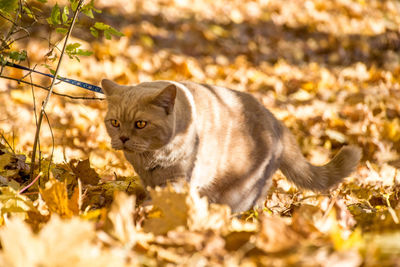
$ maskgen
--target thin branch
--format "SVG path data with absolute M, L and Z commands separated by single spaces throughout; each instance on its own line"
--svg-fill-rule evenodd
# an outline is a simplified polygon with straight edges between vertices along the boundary
M 24 78 L 29 76 L 30 78 L 31 83 L 33 83 L 32 75 L 31 74 L 35 71 L 37 64 L 32 68 L 30 66 L 29 58 L 27 57 L 28 64 L 28 68 L 30 69 L 27 74 L 26 74 L 21 78 L 20 79 L 20 80 L 24 79 Z
M 26 35 L 19 37 L 18 38 L 13 40 L 13 42 L 8 45 L 11 45 L 13 43 L 26 38 L 30 37 L 30 34 L 26 34 Z
M 16 12 L 14 21 L 9 31 L 4 39 L 3 43 L 2 44 L 1 50 L 4 50 L 2 49 L 7 48 L 7 41 L 14 33 L 15 28 L 19 26 L 18 25 L 17 22 L 20 14 L 20 10 L 19 8 L 17 12 Z M 21 1 L 20 4 L 21 6 Z
M 16 26 L 18 26 L 13 20 L 2 14 L 2 12 L 0 12 L 0 17 L 1 17 L 6 20 L 10 22 Z
M 55 73 L 46 98 L 42 104 L 40 115 L 39 114 L 38 126 L 35 133 L 35 136 L 33 148 L 31 162 L 31 168 L 30 173 L 31 179 L 33 178 L 34 168 L 35 164 L 36 152 L 41 125 L 45 113 L 45 109 L 53 91 L 53 89 L 61 64 L 67 44 L 69 39 L 78 14 L 81 8 L 83 1 L 84 0 L 80 0 L 74 13 L 74 15 L 71 23 L 68 30 L 60 56 Z
M 60 96 L 65 97 L 76 100 L 105 100 L 105 98 L 89 97 L 72 96 L 60 93 L 53 91 L 52 94 Z M 49 87 L 47 87 L 29 82 L 22 80 L 6 76 L 0 75 L 0 78 L 3 78 L 11 80 L 16 81 L 19 83 L 22 83 L 33 86 L 49 91 Z
M 14 155 L 15 153 L 15 152 L 13 148 L 9 143 L 5 137 L 2 132 L 0 132 L 0 136 L 5 142 L 12 151 Z
M 47 173 L 47 177 L 50 178 L 50 172 L 51 164 L 53 157 L 54 154 L 55 140 L 51 125 L 48 117 L 46 112 L 44 112 L 45 116 L 46 119 L 50 130 L 52 141 L 52 149 L 49 162 L 48 167 Z
M 33 108 L 35 120 L 35 125 L 37 128 L 38 123 L 37 108 L 36 103 L 36 99 L 34 89 L 32 75 L 32 71 L 29 71 L 28 75 L 29 75 L 31 85 L 31 89 L 33 104 Z M 41 153 L 40 138 L 38 140 L 39 159 L 39 166 L 41 165 L 41 161 L 40 163 L 41 157 L 40 158 Z M 30 57 L 27 57 L 28 67 L 31 69 L 29 58 Z M 36 64 L 33 69 L 33 71 L 36 67 Z M 40 179 L 39 181 L 39 186 L 40 184 Z M 21 79 L 23 79 L 22 77 Z M 39 169 L 40 171 L 40 168 Z

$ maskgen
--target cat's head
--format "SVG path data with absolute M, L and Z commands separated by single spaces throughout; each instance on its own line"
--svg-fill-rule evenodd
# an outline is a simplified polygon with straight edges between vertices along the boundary
M 105 78 L 101 83 L 108 105 L 107 113 L 104 121 L 108 132 L 111 138 L 111 144 L 114 149 L 140 153 L 148 151 L 154 151 L 168 144 L 173 137 L 175 132 L 175 118 L 174 109 L 177 90 L 176 86 L 167 82 L 160 82 L 144 83 L 134 86 L 127 86 L 119 85 Z

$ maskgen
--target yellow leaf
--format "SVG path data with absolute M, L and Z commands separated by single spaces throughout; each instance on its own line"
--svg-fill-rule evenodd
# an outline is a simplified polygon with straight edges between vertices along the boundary
M 386 137 L 392 141 L 396 142 L 400 140 L 400 120 L 397 118 L 395 118 L 395 119 L 389 122 L 385 122 L 384 127 L 384 133 Z
M 116 192 L 114 199 L 114 201 L 108 214 L 108 217 L 112 224 L 111 230 L 109 231 L 112 236 L 122 242 L 125 246 L 132 247 L 136 243 L 136 239 L 137 235 L 136 232 L 136 228 L 133 222 L 134 211 L 135 207 L 135 196 L 129 196 L 123 192 Z
M 150 217 L 144 223 L 144 230 L 156 234 L 163 234 L 177 227 L 182 226 L 186 227 L 193 231 L 201 231 L 210 230 L 226 232 L 229 225 L 231 215 L 230 208 L 227 206 L 214 204 L 209 205 L 207 200 L 205 197 L 201 198 L 196 191 L 189 191 L 188 187 L 186 184 L 180 192 L 178 192 L 170 185 L 166 186 L 168 187 L 162 188 L 151 189 L 150 193 L 154 207 Z
M 151 189 L 149 193 L 152 199 L 153 205 L 160 210 L 161 214 L 160 218 L 150 218 L 144 222 L 144 230 L 147 232 L 152 232 L 156 235 L 160 234 L 164 234 L 170 230 L 174 229 L 179 226 L 186 226 L 188 217 L 189 208 L 186 202 L 186 198 L 188 197 L 188 193 L 186 192 L 179 193 L 174 190 L 172 186 L 169 186 L 162 188 Z
M 68 202 L 68 207 L 72 212 L 72 213 L 76 215 L 79 214 L 82 206 L 82 196 L 81 191 L 82 193 L 81 187 L 81 183 L 79 179 L 78 182 L 78 186 L 76 186 L 72 195 Z
M 31 104 L 33 100 L 32 96 L 30 93 L 18 90 L 12 90 L 11 92 L 11 96 L 13 100 L 14 100 L 18 103 L 31 105 Z
M 45 252 L 42 246 L 41 246 L 33 235 L 31 230 L 28 225 L 21 220 L 22 219 L 13 218 L 0 231 L 0 238 L 2 246 L 2 250 L 3 266 L 17 267 L 28 266 L 39 266 L 39 258 L 44 256 Z
M 57 216 L 52 216 L 51 220 L 48 222 L 38 234 L 33 234 L 28 225 L 20 220 L 14 219 L 7 222 L 5 227 L 0 230 L 0 238 L 2 245 L 2 249 L 0 256 L 3 260 L 4 266 L 14 267 L 27 266 L 41 266 L 45 267 L 60 266 L 77 266 L 81 267 L 88 266 L 125 266 L 123 253 L 115 253 L 111 250 L 102 250 L 101 246 L 92 241 L 96 238 L 95 225 L 77 218 L 69 220 L 62 220 Z
M 312 82 L 305 82 L 307 83 L 303 83 L 301 87 L 303 89 L 306 91 L 311 92 L 315 91 L 317 89 L 316 85 Z
M 62 217 L 68 218 L 79 214 L 79 210 L 77 210 L 76 205 L 76 195 L 70 200 L 67 193 L 66 184 L 55 179 L 50 179 L 46 184 L 44 189 L 40 188 L 39 190 L 41 195 L 43 199 L 46 203 L 50 211 L 58 214 Z
M 286 251 L 299 245 L 300 235 L 290 228 L 285 219 L 277 216 L 268 216 L 263 214 L 261 218 L 261 228 L 259 234 L 258 232 L 256 243 L 257 247 L 269 253 L 274 253 L 284 251 Z
M 19 213 L 25 220 L 28 216 L 27 212 L 32 211 L 37 211 L 33 204 L 31 200 L 25 196 L 20 194 L 16 191 L 10 187 L 0 187 L 0 213 L 2 218 L 6 213 L 10 213 L 15 215 Z
M 10 153 L 5 153 L 1 155 L 0 156 L 0 170 L 3 170 L 5 166 L 6 166 L 11 163 L 12 158 L 12 154 Z

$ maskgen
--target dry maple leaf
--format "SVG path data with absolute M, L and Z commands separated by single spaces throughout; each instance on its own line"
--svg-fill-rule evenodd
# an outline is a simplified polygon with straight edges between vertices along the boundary
M 266 252 L 273 253 L 285 251 L 292 249 L 299 245 L 300 237 L 294 230 L 292 230 L 285 219 L 277 216 L 268 216 L 264 214 L 261 217 L 261 229 L 257 235 L 256 244 L 257 247 Z
M 101 249 L 100 245 L 93 243 L 96 236 L 93 224 L 78 218 L 63 221 L 57 216 L 52 216 L 51 220 L 48 222 L 38 234 L 33 234 L 27 224 L 18 219 L 14 219 L 7 222 L 5 227 L 0 230 L 0 238 L 3 249 L 0 256 L 2 266 L 16 267 L 31 266 L 40 266 L 44 267 L 65 266 L 83 267 L 90 266 L 125 266 L 123 254 L 110 250 Z
M 67 194 L 66 184 L 55 179 L 50 179 L 46 184 L 45 189 L 39 188 L 40 193 L 43 199 L 46 203 L 50 212 L 56 213 L 63 217 L 69 218 L 75 215 L 79 215 L 80 207 L 80 186 L 76 187 L 71 199 L 68 198 L 68 192 Z
M 206 230 L 223 231 L 227 229 L 229 224 L 231 212 L 228 206 L 213 204 L 210 205 L 205 197 L 201 198 L 196 191 L 189 191 L 188 186 L 184 186 L 182 192 L 176 192 L 174 188 L 169 184 L 167 187 L 163 188 L 150 189 L 150 194 L 155 208 L 151 214 L 149 219 L 145 220 L 144 225 L 144 230 L 156 234 L 163 234 L 179 226 L 187 227 L 193 231 L 202 231 Z
M 28 219 L 28 212 L 39 213 L 34 206 L 32 201 L 27 197 L 18 193 L 18 192 L 10 187 L 0 187 L 0 223 L 2 225 L 4 217 L 9 214 L 20 217 L 24 219 Z
M 87 160 L 80 161 L 79 160 L 75 167 L 76 160 L 72 160 L 69 165 L 76 176 L 81 179 L 82 183 L 85 184 L 96 185 L 100 182 L 100 178 L 94 169 L 90 167 L 90 164 L 89 159 L 85 159 Z
M 212 230 L 223 233 L 227 231 L 231 218 L 231 211 L 228 206 L 224 205 L 209 203 L 206 197 L 200 197 L 197 191 L 192 190 L 186 199 L 186 202 L 189 207 L 188 220 L 188 228 L 193 231 L 199 231 Z
M 108 232 L 111 236 L 117 239 L 127 247 L 133 247 L 136 242 L 137 234 L 137 230 L 134 224 L 133 219 L 135 208 L 135 196 L 129 196 L 123 192 L 116 192 L 113 203 L 108 214 L 108 218 L 112 225 Z
M 25 163 L 26 157 L 25 155 L 19 155 L 12 153 L 6 149 L 0 149 L 0 177 L 3 177 L 2 183 L 8 185 L 9 181 L 13 179 L 18 182 L 21 183 L 25 182 L 28 175 L 29 170 L 29 166 Z
M 170 230 L 174 229 L 179 226 L 186 226 L 187 224 L 189 210 L 189 206 L 187 205 L 186 200 L 188 196 L 188 192 L 177 192 L 169 185 L 164 188 L 157 187 L 149 191 L 154 206 L 157 210 L 157 212 L 153 211 L 150 218 L 144 221 L 144 231 L 154 233 L 155 235 L 167 233 Z

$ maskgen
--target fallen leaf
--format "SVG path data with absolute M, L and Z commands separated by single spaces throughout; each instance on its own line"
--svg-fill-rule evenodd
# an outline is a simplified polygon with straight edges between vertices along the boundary
M 260 219 L 261 229 L 257 235 L 256 242 L 256 246 L 260 249 L 266 252 L 271 253 L 275 253 L 290 250 L 298 246 L 301 239 L 298 233 L 291 228 L 288 222 L 284 218 L 277 216 L 270 216 L 263 214 Z
M 108 214 L 108 218 L 111 223 L 108 232 L 112 237 L 120 241 L 126 247 L 130 248 L 135 245 L 137 236 L 137 230 L 134 224 L 133 219 L 135 208 L 135 196 L 129 196 L 123 192 L 116 192 L 112 205 Z
M 32 216 L 40 216 L 40 212 L 36 209 L 32 201 L 27 197 L 18 193 L 19 192 L 9 187 L 0 187 L 0 225 L 3 224 L 5 218 L 11 215 L 11 217 L 17 216 L 23 219 L 27 219 Z
M 185 192 L 176 192 L 171 185 L 166 186 L 168 187 L 162 188 L 157 187 L 154 189 L 150 189 L 149 192 L 154 206 L 158 212 L 156 214 L 144 221 L 144 230 L 147 232 L 152 232 L 156 235 L 163 234 L 167 233 L 170 230 L 174 229 L 179 226 L 186 226 L 187 224 L 189 209 L 190 209 L 186 202 L 188 195 L 187 191 Z
M 80 193 L 75 191 L 73 197 L 69 199 L 65 183 L 52 178 L 46 184 L 44 189 L 40 188 L 39 189 L 40 194 L 46 203 L 48 207 L 50 212 L 58 213 L 61 217 L 69 218 L 75 215 L 79 215 L 79 211 L 77 207 Z
M 76 176 L 81 179 L 82 183 L 84 184 L 97 185 L 100 180 L 100 178 L 94 169 L 90 167 L 90 164 L 89 159 L 85 159 L 87 160 L 80 161 L 79 160 L 75 167 L 75 165 L 76 161 L 72 161 L 70 162 L 70 166 Z
M 7 266 L 11 267 L 30 266 L 41 266 L 45 267 L 60 266 L 75 266 L 79 267 L 90 266 L 125 266 L 124 254 L 110 250 L 103 249 L 97 244 L 93 242 L 96 236 L 94 229 L 94 225 L 78 218 L 64 221 L 57 216 L 53 216 L 50 220 L 37 235 L 33 234 L 28 225 L 20 220 L 16 219 L 10 220 L 0 231 L 0 238 L 2 246 L 1 257 Z

